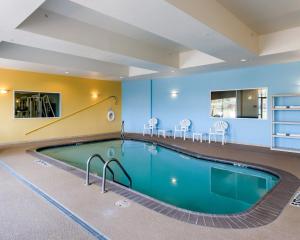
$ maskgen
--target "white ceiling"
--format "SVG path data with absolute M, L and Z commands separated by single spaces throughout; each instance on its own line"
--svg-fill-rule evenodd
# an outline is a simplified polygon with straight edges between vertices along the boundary
M 263 0 L 221 0 L 217 1 L 205 0 L 108 0 L 26 0 L 26 4 L 21 0 L 0 0 L 0 67 L 59 74 L 65 74 L 96 79 L 110 79 L 114 80 L 152 78 L 174 75 L 181 75 L 258 65 L 300 60 L 300 45 L 298 38 L 300 31 L 300 1 L 292 0 L 281 1 Z
M 75 20 L 81 19 L 80 21 L 112 32 L 124 35 L 128 37 L 160 47 L 166 49 L 171 52 L 178 52 L 188 50 L 183 46 L 181 45 L 163 38 L 157 35 L 154 35 L 142 29 L 137 28 L 124 22 L 119 21 L 111 17 L 102 14 L 98 12 L 88 8 L 84 8 L 77 4 L 70 1 L 54 0 L 46 1 L 42 6 L 43 9 L 57 13 L 71 18 Z
M 277 31 L 283 30 L 289 28 L 300 26 L 300 0 L 216 0 L 220 3 L 226 8 L 247 24 L 251 28 L 256 32 L 260 34 L 264 34 Z

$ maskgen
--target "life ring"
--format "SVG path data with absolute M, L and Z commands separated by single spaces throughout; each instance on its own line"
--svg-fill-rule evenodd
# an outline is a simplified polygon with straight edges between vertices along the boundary
M 115 115 L 114 111 L 110 110 L 109 110 L 107 114 L 107 120 L 111 122 L 115 120 Z
M 115 147 L 109 147 L 107 150 L 107 156 L 108 158 L 112 158 L 115 157 L 116 153 L 115 149 L 113 148 Z

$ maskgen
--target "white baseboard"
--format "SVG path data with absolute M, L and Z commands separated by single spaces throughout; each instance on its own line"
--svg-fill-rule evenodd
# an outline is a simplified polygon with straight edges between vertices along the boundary
M 260 144 L 256 144 L 244 142 L 239 142 L 232 140 L 227 140 L 227 143 L 235 144 L 244 145 L 253 146 L 260 147 L 269 148 L 272 146 L 268 145 Z M 144 134 L 141 132 L 128 132 L 126 133 L 139 134 Z M 188 139 L 192 139 L 192 138 L 187 136 L 186 138 Z M 219 142 L 221 141 L 216 141 Z

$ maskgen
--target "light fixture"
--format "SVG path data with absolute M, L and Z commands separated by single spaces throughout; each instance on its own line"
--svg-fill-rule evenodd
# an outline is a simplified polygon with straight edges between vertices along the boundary
M 121 76 L 118 78 L 122 79 L 125 77 Z
M 174 90 L 171 91 L 171 96 L 172 98 L 176 98 L 178 96 L 179 92 L 180 91 Z
M 170 71 L 173 73 L 175 73 L 175 70 Z
M 252 95 L 249 95 L 248 98 L 248 100 L 252 100 Z
M 7 94 L 8 92 L 8 90 L 6 89 L 0 89 L 0 94 Z
M 98 98 L 100 94 L 97 92 L 93 92 L 92 91 L 91 96 L 93 99 L 97 99 Z
M 247 62 L 247 59 L 242 59 L 239 61 L 243 62 Z
M 66 70 L 65 74 L 69 74 L 68 70 L 67 72 Z

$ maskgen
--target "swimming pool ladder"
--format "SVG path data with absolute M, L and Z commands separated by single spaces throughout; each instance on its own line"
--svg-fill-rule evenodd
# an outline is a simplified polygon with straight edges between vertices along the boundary
M 85 184 L 88 185 L 90 185 L 89 179 L 90 171 L 90 164 L 92 160 L 92 159 L 97 158 L 105 165 L 106 161 L 102 158 L 100 154 L 94 154 L 88 158 L 86 165 L 86 180 Z M 110 167 L 108 167 L 109 172 L 112 174 L 113 180 L 114 182 L 114 174 Z
M 106 192 L 105 188 L 106 180 L 106 168 L 110 168 L 109 167 L 108 165 L 112 162 L 116 162 L 117 164 L 121 169 L 129 181 L 129 188 L 133 187 L 132 186 L 132 180 L 131 178 L 125 169 L 122 165 L 117 159 L 113 158 L 111 159 L 105 163 L 103 167 L 102 184 L 102 188 L 101 193 L 105 193 Z M 118 184 L 125 185 L 121 183 L 120 183 Z
M 86 165 L 86 179 L 85 183 L 87 186 L 90 185 L 89 177 L 90 175 L 90 165 L 91 161 L 95 158 L 97 158 L 104 164 L 103 169 L 102 188 L 101 192 L 103 193 L 107 190 L 105 190 L 106 176 L 106 170 L 107 168 L 112 175 L 112 181 L 124 186 L 131 188 L 132 186 L 132 180 L 131 178 L 125 169 L 122 165 L 117 159 L 113 158 L 106 162 L 101 156 L 100 154 L 94 154 L 88 158 Z M 117 164 L 121 169 L 129 181 L 129 186 L 127 186 L 120 182 L 116 181 L 114 177 L 114 173 L 112 169 L 107 165 L 111 163 L 112 162 L 116 162 Z

